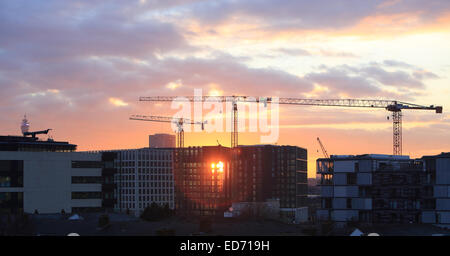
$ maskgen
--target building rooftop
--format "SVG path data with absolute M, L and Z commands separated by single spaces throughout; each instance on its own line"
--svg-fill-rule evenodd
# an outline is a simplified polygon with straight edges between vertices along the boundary
M 295 147 L 305 149 L 305 148 L 299 146 L 291 145 L 285 145 L 269 144 L 255 144 L 253 145 L 238 145 L 238 147 L 243 147 L 241 148 L 248 147 Z
M 425 159 L 426 158 L 450 158 L 450 152 L 442 152 L 441 154 L 432 156 L 425 156 L 421 157 Z
M 410 160 L 410 156 L 404 156 L 381 154 L 363 154 L 361 155 L 331 155 L 330 158 L 320 158 L 317 160 L 324 160 L 328 159 L 339 160 L 359 160 L 363 159 L 380 160 Z
M 0 151 L 49 151 L 53 152 L 68 151 L 75 151 L 77 146 L 77 145 L 66 142 L 59 141 L 55 141 L 51 139 L 45 140 L 40 140 L 36 137 L 14 136 L 0 136 Z

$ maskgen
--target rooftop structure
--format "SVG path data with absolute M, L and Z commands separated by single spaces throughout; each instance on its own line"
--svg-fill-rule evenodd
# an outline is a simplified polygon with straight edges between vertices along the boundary
M 175 135 L 160 133 L 155 133 L 157 134 L 149 135 L 149 148 L 175 148 L 176 144 Z
M 0 151 L 13 151 L 54 152 L 72 152 L 76 150 L 77 145 L 66 142 L 59 141 L 55 141 L 50 137 L 46 140 L 42 140 L 37 137 L 37 135 L 42 134 L 46 134 L 53 129 L 49 129 L 38 131 L 29 132 L 30 125 L 25 115 L 22 121 L 20 128 L 23 136 L 0 136 Z
M 58 152 L 71 152 L 76 150 L 77 145 L 68 143 L 70 142 L 55 141 L 51 139 L 45 140 L 40 140 L 35 137 L 11 136 L 0 136 L 0 151 L 35 151 Z

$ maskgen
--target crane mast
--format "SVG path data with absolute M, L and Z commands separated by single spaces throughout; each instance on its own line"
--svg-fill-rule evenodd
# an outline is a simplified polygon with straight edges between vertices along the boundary
M 372 108 L 384 109 L 391 112 L 392 112 L 393 128 L 393 155 L 402 155 L 402 110 L 433 110 L 437 113 L 442 113 L 443 109 L 442 106 L 433 106 L 435 105 L 426 106 L 410 103 L 393 100 L 350 99 L 312 99 L 290 98 L 255 97 L 247 96 L 188 96 L 184 97 L 172 96 L 155 96 L 151 97 L 140 97 L 139 101 L 173 102 L 171 101 L 208 102 L 232 102 L 233 106 L 231 140 L 231 147 L 237 147 L 238 143 L 238 122 L 237 118 L 238 114 L 237 105 L 238 102 L 251 102 L 269 104 L 274 103 L 286 105 L 297 105 L 318 106 L 339 107 Z
M 177 140 L 176 144 L 177 148 L 183 148 L 184 146 L 184 127 L 183 129 L 184 124 L 202 125 L 201 126 L 202 130 L 204 130 L 204 126 L 207 122 L 208 121 L 202 122 L 196 122 L 189 119 L 183 118 L 176 118 L 160 116 L 153 116 L 137 115 L 133 115 L 128 119 L 132 120 L 147 121 L 158 122 L 175 123 L 177 126 L 176 137 L 177 135 Z

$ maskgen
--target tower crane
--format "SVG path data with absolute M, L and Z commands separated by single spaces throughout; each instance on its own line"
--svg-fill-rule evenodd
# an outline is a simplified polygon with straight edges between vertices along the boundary
M 317 140 L 325 157 L 325 158 L 329 158 L 329 156 L 319 137 L 317 137 Z
M 252 102 L 268 104 L 273 103 L 288 105 L 326 106 L 333 107 L 375 108 L 382 109 L 392 112 L 393 128 L 393 155 L 402 155 L 402 110 L 433 110 L 437 113 L 442 113 L 443 109 L 442 106 L 435 106 L 433 105 L 427 106 L 410 103 L 394 100 L 381 100 L 359 99 L 312 99 L 290 98 L 255 97 L 245 96 L 216 96 L 212 97 L 208 96 L 190 96 L 186 97 L 168 96 L 155 96 L 151 97 L 140 97 L 139 101 L 146 101 L 169 102 L 173 101 L 206 102 L 231 102 L 233 105 L 231 140 L 231 146 L 235 148 L 238 144 L 238 133 L 237 128 L 238 126 L 237 113 L 238 115 L 237 102 Z
M 183 129 L 184 124 L 188 124 L 201 125 L 202 130 L 204 130 L 204 126 L 207 122 L 208 121 L 200 122 L 195 122 L 189 119 L 183 118 L 177 118 L 158 116 L 133 115 L 130 117 L 130 120 L 151 121 L 154 122 L 164 122 L 175 123 L 177 126 L 176 137 L 177 135 L 177 148 L 183 148 L 184 146 L 184 127 Z

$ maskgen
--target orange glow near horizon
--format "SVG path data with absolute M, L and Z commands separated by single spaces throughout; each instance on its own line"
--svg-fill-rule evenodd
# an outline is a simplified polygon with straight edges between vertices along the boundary
M 118 8 L 126 7 L 126 13 L 120 13 L 98 1 L 88 1 L 76 8 L 67 3 L 42 5 L 38 17 L 32 18 L 21 14 L 35 12 L 28 5 L 6 8 L 9 14 L 4 17 L 0 50 L 0 87 L 4 96 L 0 102 L 0 135 L 21 135 L 20 123 L 25 112 L 33 131 L 52 128 L 49 135 L 56 140 L 76 144 L 78 151 L 115 150 L 149 147 L 148 135 L 158 133 L 175 134 L 169 123 L 131 121 L 128 117 L 134 114 L 173 116 L 178 110 L 169 102 L 139 102 L 139 96 L 193 96 L 195 89 L 201 89 L 204 96 L 242 95 L 322 99 L 380 99 L 404 101 L 421 105 L 443 105 L 444 114 L 419 111 L 403 111 L 403 154 L 415 158 L 450 151 L 450 85 L 450 7 L 447 0 L 437 0 L 432 3 L 399 0 L 355 1 L 349 9 L 333 0 L 318 5 L 312 1 L 282 3 L 274 0 L 255 5 L 240 5 L 239 1 L 218 1 L 214 4 L 188 1 L 139 1 L 144 4 L 136 6 L 118 0 Z M 316 139 L 320 137 L 330 155 L 392 154 L 392 120 L 385 118 L 392 114 L 384 110 L 284 106 L 279 107 L 279 123 L 272 124 L 271 114 L 276 113 L 271 107 L 257 113 L 267 114 L 270 129 L 279 127 L 279 138 L 271 144 L 297 146 L 308 150 L 308 178 L 316 177 L 316 159 L 323 156 Z M 211 105 L 202 109 L 201 117 L 208 121 L 203 132 L 199 126 L 185 126 L 184 146 L 231 146 L 230 132 L 216 132 L 215 126 L 231 127 L 225 118 L 230 115 L 224 103 L 222 111 Z M 262 133 L 259 124 L 257 132 L 249 132 L 251 123 L 259 118 L 245 104 L 237 117 L 245 120 L 245 132 L 239 132 L 238 145 L 258 145 L 268 133 Z M 219 170 L 229 170 L 229 161 L 219 157 L 207 160 L 203 170 L 208 173 L 209 163 L 214 176 L 220 176 Z M 46 36 L 30 32 L 30 27 L 35 31 L 46 31 Z M 195 105 L 191 103 L 192 120 Z M 198 10 L 208 15 L 199 15 Z

